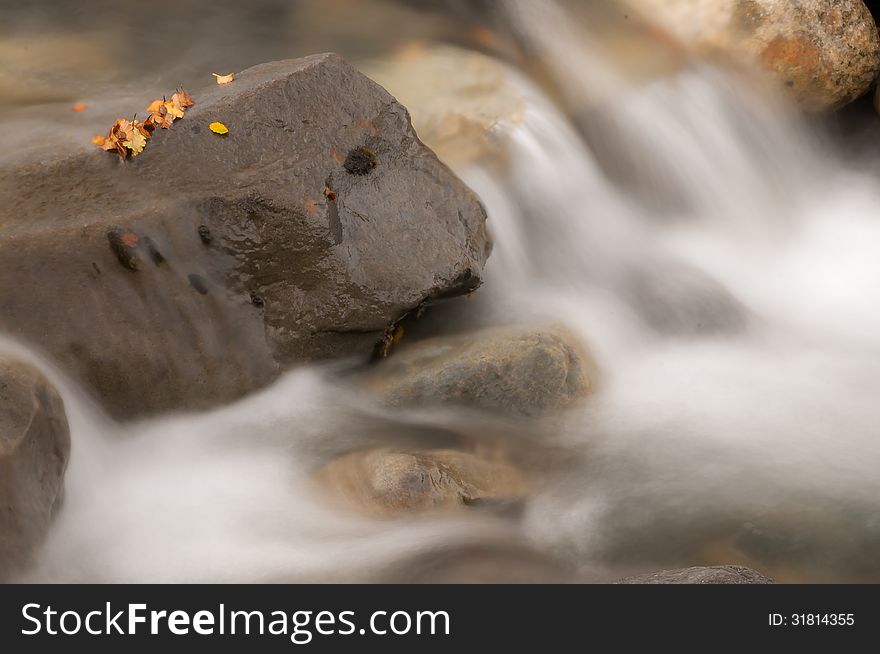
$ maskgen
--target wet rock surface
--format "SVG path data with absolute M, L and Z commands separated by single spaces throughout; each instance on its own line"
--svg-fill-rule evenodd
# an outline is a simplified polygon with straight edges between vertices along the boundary
M 838 108 L 866 93 L 880 70 L 880 37 L 870 11 L 861 0 L 807 0 L 796 2 L 785 0 L 722 0 L 718 2 L 702 2 L 690 0 L 640 0 L 635 6 L 702 52 L 721 52 L 734 58 L 745 56 L 759 64 L 801 105 L 810 110 L 826 110 Z
M 0 173 L 0 192 L 6 200 L 0 216 L 0 328 L 39 347 L 99 397 L 114 416 L 128 418 L 160 410 L 202 408 L 226 402 L 271 381 L 283 367 L 303 361 L 355 355 L 366 358 L 391 324 L 432 298 L 470 292 L 478 286 L 490 246 L 480 201 L 415 136 L 406 109 L 385 91 L 333 54 L 264 64 L 237 74 L 235 83 L 195 93 L 197 104 L 171 130 L 159 130 L 143 153 L 127 162 L 98 150 Z M 219 119 L 230 128 L 226 138 L 211 133 L 207 124 Z
M 588 354 L 572 335 L 562 328 L 511 327 L 486 329 L 464 335 L 434 338 L 410 344 L 405 343 L 386 360 L 375 366 L 364 378 L 366 386 L 392 407 L 419 407 L 454 405 L 524 417 L 538 417 L 575 404 L 595 390 L 596 371 Z
M 69 431 L 62 400 L 45 378 L 33 367 L 0 355 L 0 579 L 5 578 L 25 563 L 29 555 L 44 537 L 62 493 L 63 478 L 70 452 Z
M 615 582 L 621 584 L 771 584 L 776 582 L 756 571 L 742 566 L 730 565 L 719 566 L 693 567 L 675 570 L 668 570 L 625 578 Z
M 523 499 L 527 490 L 527 482 L 524 475 L 511 464 L 500 458 L 487 458 L 470 453 L 452 450 L 422 450 L 402 451 L 384 448 L 361 452 L 353 452 L 330 463 L 317 473 L 316 478 L 319 483 L 349 504 L 369 514 L 383 516 L 409 515 L 417 512 L 437 510 L 450 510 L 467 506 L 491 506 L 508 505 Z

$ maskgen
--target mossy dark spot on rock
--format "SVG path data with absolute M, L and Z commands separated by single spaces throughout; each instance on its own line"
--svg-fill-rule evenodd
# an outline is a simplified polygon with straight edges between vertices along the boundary
M 210 229 L 205 225 L 200 225 L 197 230 L 199 237 L 203 244 L 208 245 L 212 243 L 213 238 Z
M 346 171 L 350 174 L 360 176 L 365 176 L 374 170 L 378 166 L 379 160 L 374 150 L 363 146 L 354 149 L 349 152 L 345 160 L 343 165 Z
M 263 297 L 254 291 L 250 291 L 249 297 L 251 302 L 253 306 L 260 308 L 265 307 L 265 301 Z
M 188 279 L 191 286 L 199 293 L 203 295 L 207 294 L 209 291 L 208 284 L 204 277 L 194 273 L 188 274 Z
M 137 271 L 138 269 L 136 250 L 140 241 L 140 237 L 134 232 L 130 230 L 116 227 L 111 227 L 107 233 L 108 242 L 112 251 L 122 266 L 131 271 Z

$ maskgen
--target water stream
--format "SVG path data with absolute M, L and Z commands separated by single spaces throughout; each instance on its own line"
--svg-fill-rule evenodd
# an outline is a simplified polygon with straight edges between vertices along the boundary
M 495 126 L 510 148 L 506 167 L 467 165 L 457 171 L 487 206 L 495 243 L 483 287 L 469 305 L 483 323 L 559 322 L 578 333 L 601 369 L 599 392 L 583 407 L 526 435 L 503 421 L 488 426 L 456 412 L 391 414 L 341 382 L 334 365 L 294 369 L 271 387 L 219 410 L 121 425 L 108 419 L 46 362 L 41 363 L 60 386 L 71 424 L 73 446 L 64 503 L 28 580 L 67 581 L 311 581 L 398 579 L 402 566 L 426 553 L 515 542 L 544 553 L 588 580 L 606 580 L 636 572 L 696 564 L 743 563 L 786 581 L 880 581 L 880 408 L 880 256 L 880 181 L 840 160 L 800 117 L 768 91 L 745 77 L 688 61 L 676 72 L 634 82 L 594 51 L 589 38 L 556 29 L 550 3 L 508 2 L 510 22 L 566 90 L 563 109 L 523 72 L 509 69 L 509 81 L 526 102 L 522 120 Z M 312 468 L 357 445 L 432 442 L 454 433 L 477 439 L 509 430 L 510 448 L 535 454 L 531 470 L 541 481 L 521 512 L 375 521 L 341 510 L 319 494 L 308 477 Z

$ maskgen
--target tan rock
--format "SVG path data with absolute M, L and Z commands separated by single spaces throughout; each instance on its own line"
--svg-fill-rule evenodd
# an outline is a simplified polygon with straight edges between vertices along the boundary
M 870 12 L 861 0 L 721 0 L 711 2 L 700 0 L 631 0 L 634 6 L 701 52 L 720 53 L 737 60 L 747 58 L 758 64 L 783 86 L 791 97 L 808 110 L 830 110 L 842 106 L 866 93 L 880 70 L 880 37 Z
M 490 57 L 451 46 L 427 46 L 416 42 L 398 51 L 395 56 L 366 63 L 363 67 L 365 74 L 378 82 L 409 108 L 417 132 L 421 140 L 435 151 L 442 161 L 454 166 L 504 154 L 506 140 L 505 131 L 501 126 L 515 124 L 522 119 L 524 101 L 519 92 L 511 85 L 504 64 Z
M 348 503 L 372 515 L 391 516 L 414 512 L 454 509 L 479 502 L 512 502 L 524 498 L 527 487 L 526 480 L 520 471 L 502 459 L 494 460 L 455 450 L 431 450 L 403 451 L 382 448 L 347 454 L 324 467 L 315 475 L 318 481 Z

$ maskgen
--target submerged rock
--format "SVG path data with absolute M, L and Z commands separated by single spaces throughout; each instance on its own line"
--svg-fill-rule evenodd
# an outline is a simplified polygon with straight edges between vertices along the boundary
M 625 288 L 631 297 L 637 310 L 648 325 L 661 334 L 689 337 L 739 332 L 747 327 L 751 317 L 748 310 L 726 287 L 702 270 L 675 262 L 658 263 L 660 273 L 653 267 L 638 268 L 632 272 Z
M 668 570 L 625 578 L 615 582 L 621 584 L 774 584 L 773 580 L 752 569 L 741 566 L 731 565 L 696 567 L 674 570 Z
M 865 94 L 880 71 L 880 37 L 870 12 L 861 0 L 720 0 L 716 2 L 703 2 L 692 0 L 638 0 L 634 5 L 700 51 L 724 53 L 735 59 L 746 57 L 761 65 L 800 104 L 810 110 L 828 110 L 837 108 Z
M 511 328 L 492 328 L 460 336 L 442 337 L 402 345 L 393 355 L 376 366 L 366 376 L 366 385 L 389 405 L 413 407 L 451 404 L 517 416 L 536 417 L 570 406 L 590 394 L 594 388 L 596 373 L 588 354 L 566 330 L 558 328 L 515 327 Z
M 456 546 L 452 547 L 448 545 L 398 561 L 387 569 L 378 571 L 375 581 L 385 583 L 448 584 L 495 584 L 578 583 L 576 572 L 550 556 L 520 543 L 512 541 L 505 543 L 492 543 Z
M 356 355 L 366 358 L 391 324 L 430 299 L 470 292 L 480 284 L 482 268 L 490 250 L 483 209 L 475 195 L 416 138 L 406 109 L 380 87 L 333 54 L 265 64 L 237 73 L 235 81 L 196 95 L 197 104 L 169 130 L 158 130 L 143 153 L 127 161 L 97 150 L 61 160 L 38 163 L 0 174 L 0 303 L 0 328 L 43 349 L 102 400 L 116 417 L 131 417 L 159 410 L 202 408 L 234 399 L 272 379 L 282 367 L 301 361 Z M 228 136 L 214 135 L 207 126 L 218 119 L 230 128 Z
M 483 458 L 474 454 L 452 450 L 435 450 L 401 451 L 381 448 L 362 452 L 350 453 L 330 463 L 316 474 L 317 480 L 347 502 L 370 514 L 394 516 L 419 511 L 447 509 L 480 503 L 512 503 L 525 497 L 527 485 L 522 473 L 506 461 Z
M 0 579 L 5 578 L 26 561 L 31 551 L 44 537 L 54 510 L 62 492 L 63 478 L 70 452 L 69 430 L 61 398 L 43 376 L 31 366 L 0 356 Z

